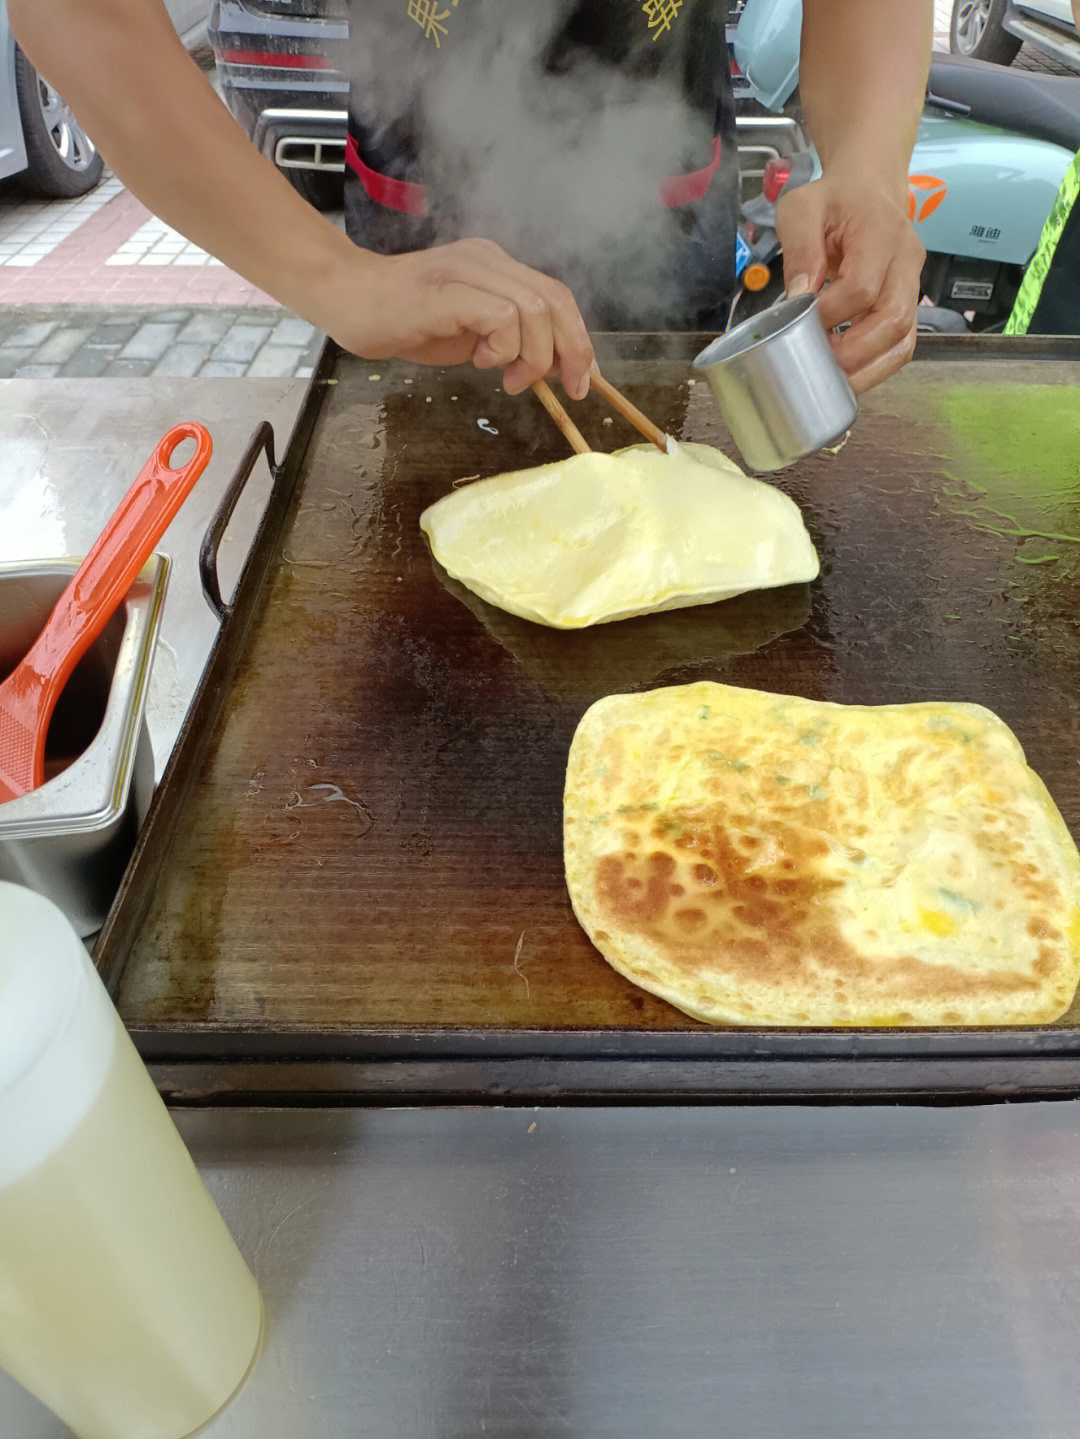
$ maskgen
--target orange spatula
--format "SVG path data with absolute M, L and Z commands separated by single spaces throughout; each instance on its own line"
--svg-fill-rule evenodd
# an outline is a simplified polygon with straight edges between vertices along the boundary
M 171 428 L 164 436 L 56 604 L 41 633 L 24 659 L 0 686 L 0 803 L 39 787 L 43 783 L 46 732 L 57 700 L 78 661 L 101 633 L 209 461 L 213 446 L 207 430 L 195 423 L 185 422 Z M 196 444 L 195 456 L 175 469 L 169 462 L 181 443 L 193 439 Z

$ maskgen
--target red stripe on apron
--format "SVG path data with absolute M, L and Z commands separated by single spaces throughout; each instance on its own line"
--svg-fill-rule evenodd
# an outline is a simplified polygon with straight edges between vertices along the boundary
M 348 135 L 346 146 L 346 163 L 358 176 L 366 192 L 372 200 L 391 209 L 416 216 L 425 216 L 428 212 L 428 202 L 426 189 L 423 185 L 382 175 L 367 166 L 360 156 L 353 135 Z
M 429 211 L 426 187 L 421 184 L 387 177 L 369 167 L 360 156 L 353 135 L 348 135 L 346 147 L 346 163 L 358 176 L 366 192 L 372 200 L 390 209 L 422 217 Z M 722 140 L 718 135 L 713 142 L 712 160 L 706 167 L 686 174 L 661 180 L 658 187 L 659 204 L 669 208 L 676 208 L 700 200 L 707 192 L 722 159 Z
M 720 165 L 722 156 L 721 137 L 715 136 L 713 144 L 712 159 L 708 165 L 700 170 L 679 176 L 661 180 L 659 187 L 660 202 L 664 207 L 673 208 L 692 203 L 703 198 L 710 186 L 713 177 Z

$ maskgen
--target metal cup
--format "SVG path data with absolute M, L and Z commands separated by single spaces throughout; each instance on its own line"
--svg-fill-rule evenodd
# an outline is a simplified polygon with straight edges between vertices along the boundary
M 814 294 L 784 299 L 716 339 L 693 360 L 694 369 L 703 371 L 739 451 L 750 468 L 761 472 L 776 471 L 838 440 L 852 425 L 858 413 L 858 403 L 832 349 L 817 312 Z

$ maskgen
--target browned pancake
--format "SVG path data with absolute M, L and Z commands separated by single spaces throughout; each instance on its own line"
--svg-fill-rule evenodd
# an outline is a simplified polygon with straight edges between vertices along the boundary
M 980 706 L 935 703 L 871 708 L 828 704 L 705 683 L 601 699 L 583 718 L 570 749 L 565 800 L 565 863 L 574 912 L 606 959 L 628 978 L 707 1022 L 807 1025 L 960 1025 L 1046 1022 L 1066 1011 L 1080 976 L 1080 856 L 1053 802 L 1006 725 Z

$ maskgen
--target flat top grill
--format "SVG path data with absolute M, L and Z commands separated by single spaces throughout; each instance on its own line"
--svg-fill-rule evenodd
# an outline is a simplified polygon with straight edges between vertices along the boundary
M 490 377 L 330 356 L 314 430 L 280 534 L 265 543 L 265 583 L 245 627 L 234 614 L 218 644 L 235 669 L 227 686 L 204 686 L 98 954 L 126 1022 L 150 1053 L 245 1057 L 270 1040 L 285 1054 L 419 1053 L 440 1045 L 474 1057 L 505 1052 L 707 1056 L 1075 1053 L 1080 1008 L 1043 1030 L 844 1032 L 711 1030 L 623 980 L 601 959 L 575 921 L 565 887 L 561 850 L 561 797 L 568 743 L 584 708 L 604 694 L 704 679 L 855 704 L 964 699 L 989 706 L 1013 728 L 1075 835 L 1080 837 L 1080 393 L 1071 349 L 990 341 L 975 349 L 1017 358 L 965 360 L 972 346 L 941 344 L 871 396 L 848 442 L 777 477 L 800 505 L 823 565 L 817 582 L 573 633 L 554 632 L 497 611 L 437 571 L 418 526 L 419 513 L 460 478 L 539 464 L 566 452 L 540 405 L 500 394 Z M 701 337 L 625 337 L 600 352 L 606 375 L 675 437 L 730 445 L 704 384 L 690 385 L 688 363 Z M 589 444 L 608 450 L 638 438 L 601 405 L 574 409 Z

